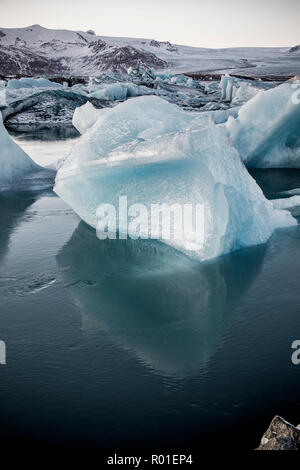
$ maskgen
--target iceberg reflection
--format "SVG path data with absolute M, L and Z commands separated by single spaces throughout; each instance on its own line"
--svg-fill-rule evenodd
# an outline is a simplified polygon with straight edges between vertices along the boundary
M 40 197 L 41 193 L 33 192 L 27 191 L 29 192 L 0 192 L 0 263 L 2 262 L 8 251 L 11 235 L 13 234 L 26 210 Z
M 205 365 L 214 353 L 233 316 L 236 303 L 251 284 L 261 267 L 265 250 L 264 246 L 253 247 L 232 253 L 207 263 L 199 263 L 161 243 L 147 240 L 98 240 L 93 229 L 81 222 L 70 239 L 57 255 L 57 262 L 64 280 L 81 307 L 83 319 L 83 330 L 88 331 L 104 330 L 111 340 L 123 348 L 130 351 L 146 364 L 163 374 L 173 376 L 181 376 L 189 374 Z

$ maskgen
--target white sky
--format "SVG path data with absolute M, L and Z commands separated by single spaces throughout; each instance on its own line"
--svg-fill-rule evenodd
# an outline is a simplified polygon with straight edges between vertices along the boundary
M 300 0 L 161 0 L 0 0 L 0 27 L 21 27 L 37 24 L 48 28 L 81 30 L 94 29 L 98 35 L 152 38 L 159 40 L 168 40 L 174 43 L 206 47 L 255 46 L 292 46 L 300 43 Z

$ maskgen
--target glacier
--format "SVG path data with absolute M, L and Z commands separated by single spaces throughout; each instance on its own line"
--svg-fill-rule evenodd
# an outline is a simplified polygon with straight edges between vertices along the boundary
M 240 108 L 236 119 L 231 116 L 225 125 L 232 143 L 240 153 L 242 159 L 248 167 L 266 168 L 300 168 L 300 115 L 299 92 L 296 81 L 289 81 L 269 90 L 260 91 L 251 99 Z
M 143 204 L 148 208 L 152 204 L 203 204 L 205 209 L 204 242 L 190 250 L 190 239 L 160 239 L 165 243 L 190 256 L 202 260 L 207 260 L 243 247 L 265 243 L 276 228 L 298 224 L 288 211 L 273 208 L 272 202 L 268 201 L 255 181 L 249 174 L 237 151 L 229 142 L 226 126 L 219 125 L 195 112 L 187 112 L 157 96 L 144 96 L 131 99 L 105 111 L 98 109 L 99 117 L 93 111 L 91 121 L 80 125 L 84 132 L 58 171 L 55 183 L 54 191 L 73 208 L 84 221 L 93 227 L 97 225 L 96 211 L 100 204 L 111 204 L 117 208 L 120 195 L 127 195 L 128 205 Z M 89 113 L 85 107 L 82 114 L 79 107 L 76 119 L 84 121 Z M 122 220 L 118 220 L 119 234 L 126 232 Z

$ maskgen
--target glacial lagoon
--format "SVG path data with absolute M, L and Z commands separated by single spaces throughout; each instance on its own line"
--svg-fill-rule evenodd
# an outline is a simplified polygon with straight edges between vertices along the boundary
M 205 263 L 195 261 L 159 242 L 144 240 L 98 240 L 93 229 L 88 226 L 60 199 L 49 190 L 32 192 L 4 192 L 0 194 L 0 332 L 7 349 L 7 365 L 0 366 L 1 442 L 19 442 L 27 447 L 34 444 L 101 449 L 141 449 L 195 449 L 208 447 L 229 448 L 238 446 L 245 451 L 254 450 L 274 414 L 279 414 L 295 424 L 300 423 L 299 392 L 300 366 L 293 365 L 291 344 L 296 338 L 300 307 L 299 277 L 300 226 L 278 229 L 266 244 L 241 250 Z M 251 170 L 252 174 L 268 198 L 280 197 L 280 192 L 300 187 L 300 170 Z M 54 135 L 49 131 L 42 134 L 15 134 L 14 138 L 25 141 L 29 154 L 54 142 L 59 146 L 69 145 L 68 136 Z

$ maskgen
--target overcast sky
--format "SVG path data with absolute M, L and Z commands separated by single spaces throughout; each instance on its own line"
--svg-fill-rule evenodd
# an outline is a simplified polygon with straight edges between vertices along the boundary
M 168 40 L 174 43 L 206 47 L 253 46 L 292 46 L 300 43 L 300 0 L 164 0 L 0 0 L 0 27 L 22 27 L 34 24 L 38 24 L 48 28 L 81 30 L 94 29 L 98 35 L 154 38 L 160 40 Z

